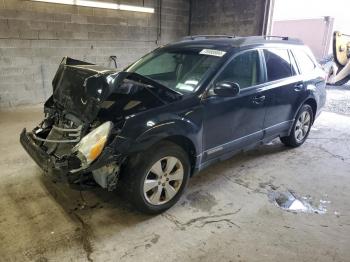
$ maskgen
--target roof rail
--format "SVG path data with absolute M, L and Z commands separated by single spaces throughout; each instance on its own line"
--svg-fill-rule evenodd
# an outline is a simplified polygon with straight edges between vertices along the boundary
M 230 35 L 195 35 L 191 36 L 186 36 L 181 39 L 184 40 L 193 40 L 200 39 L 217 38 L 234 38 L 237 36 L 233 35 L 232 36 Z
M 279 38 L 279 39 L 288 41 L 289 39 L 289 37 L 287 36 L 279 36 L 269 35 L 265 35 L 264 37 L 266 40 L 270 38 Z

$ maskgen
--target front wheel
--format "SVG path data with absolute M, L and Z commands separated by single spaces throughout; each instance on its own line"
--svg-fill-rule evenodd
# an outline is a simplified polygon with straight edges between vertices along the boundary
M 297 147 L 303 144 L 307 138 L 309 134 L 313 121 L 313 111 L 310 105 L 306 104 L 301 107 L 293 124 L 292 129 L 289 136 L 280 138 L 281 142 L 288 146 L 295 147 Z
M 140 153 L 130 159 L 127 167 L 122 177 L 123 189 L 125 197 L 139 210 L 143 212 L 152 214 L 161 213 L 175 204 L 178 200 L 186 187 L 190 174 L 190 164 L 187 153 L 180 147 L 173 143 L 169 142 L 162 142 L 146 152 Z

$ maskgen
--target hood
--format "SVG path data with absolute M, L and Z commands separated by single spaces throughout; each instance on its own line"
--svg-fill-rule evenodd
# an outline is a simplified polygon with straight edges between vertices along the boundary
M 118 72 L 114 69 L 106 68 L 66 57 L 62 61 L 54 78 L 52 83 L 53 87 L 53 100 L 55 108 L 64 113 L 73 114 L 81 120 L 85 122 L 92 122 L 102 110 L 105 116 L 108 111 L 120 109 L 133 113 L 129 109 L 135 108 L 136 104 L 144 110 L 157 106 L 173 102 L 180 99 L 182 95 L 152 80 L 135 73 L 123 72 Z

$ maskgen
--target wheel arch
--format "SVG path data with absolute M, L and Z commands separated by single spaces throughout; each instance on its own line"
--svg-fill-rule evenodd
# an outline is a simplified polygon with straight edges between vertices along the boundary
M 317 110 L 317 104 L 315 99 L 313 98 L 309 98 L 302 104 L 304 105 L 306 104 L 311 106 L 313 113 L 313 121 L 314 121 L 316 116 Z
M 159 141 L 159 142 L 168 141 L 173 143 L 177 145 L 183 149 L 188 155 L 190 161 L 191 167 L 191 175 L 192 175 L 196 165 L 197 157 L 196 158 L 197 154 L 196 149 L 194 143 L 188 137 L 181 135 L 172 135 L 167 137 L 166 137 Z
M 188 155 L 190 161 L 191 167 L 191 174 L 192 174 L 199 161 L 197 156 L 200 152 L 201 146 L 201 127 L 196 125 L 190 121 L 186 121 L 175 119 L 170 121 L 161 123 L 151 128 L 144 132 L 133 141 L 130 146 L 125 153 L 131 155 L 139 152 L 143 152 L 148 150 L 151 148 L 156 148 L 159 143 L 166 141 L 171 142 L 177 145 L 183 149 Z
M 313 122 L 314 122 L 317 112 L 317 103 L 315 98 L 311 96 L 312 97 L 309 97 L 303 101 L 294 113 L 294 118 L 292 119 L 295 119 L 298 113 L 302 107 L 303 105 L 308 104 L 310 106 L 311 106 L 313 113 Z

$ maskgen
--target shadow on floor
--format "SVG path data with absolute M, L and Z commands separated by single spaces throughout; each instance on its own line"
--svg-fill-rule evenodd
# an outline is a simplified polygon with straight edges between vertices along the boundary
M 110 192 L 98 187 L 87 190 L 81 191 L 72 188 L 67 185 L 59 183 L 54 183 L 48 176 L 42 176 L 42 182 L 51 196 L 72 218 L 76 220 L 76 216 L 75 213 L 87 211 L 92 212 L 96 209 L 110 209 L 110 215 L 114 218 L 113 222 L 128 226 L 132 221 L 136 223 L 141 222 L 148 219 L 152 216 L 142 214 L 136 211 L 116 192 Z M 245 168 L 248 163 L 254 159 L 266 157 L 268 155 L 277 154 L 290 149 L 286 147 L 278 141 L 274 141 L 266 145 L 263 145 L 253 150 L 238 154 L 227 160 L 213 164 L 194 177 L 200 178 L 195 180 L 191 184 L 197 187 L 200 187 L 215 180 L 228 170 L 235 175 L 235 172 Z M 126 214 L 128 218 L 134 218 L 126 220 L 125 218 Z
M 66 246 L 77 245 L 78 250 L 81 249 L 86 261 L 92 261 L 91 257 L 95 250 L 95 246 L 97 239 L 101 240 L 101 236 L 106 237 L 106 232 L 113 235 L 123 231 L 127 228 L 133 228 L 139 224 L 146 222 L 155 218 L 155 216 L 150 216 L 139 213 L 115 192 L 110 192 L 98 187 L 83 191 L 73 189 L 66 184 L 58 183 L 53 182 L 50 177 L 40 174 L 40 181 L 42 186 L 47 193 L 42 192 L 44 198 L 48 195 L 54 203 L 64 211 L 64 215 L 72 222 L 71 226 L 62 225 L 65 228 L 73 228 L 71 232 L 65 233 L 64 238 L 55 239 L 50 242 L 43 242 L 28 252 L 27 257 L 31 259 L 37 258 L 41 254 L 57 249 L 60 244 L 63 251 Z M 227 160 L 213 165 L 204 170 L 194 177 L 191 181 L 190 187 L 196 188 L 197 191 L 215 182 L 220 182 L 223 177 L 229 175 L 232 180 L 236 180 L 239 175 L 242 180 L 242 170 L 245 171 L 257 164 L 255 160 L 265 161 L 265 159 L 259 159 L 275 154 L 282 153 L 288 149 L 278 141 L 269 144 L 247 152 L 238 154 Z M 184 202 L 191 190 L 189 189 L 181 201 Z M 152 242 L 155 236 L 151 235 L 148 240 Z M 244 183 L 235 181 L 235 182 L 248 188 Z M 181 208 L 188 208 L 188 206 L 182 206 Z

